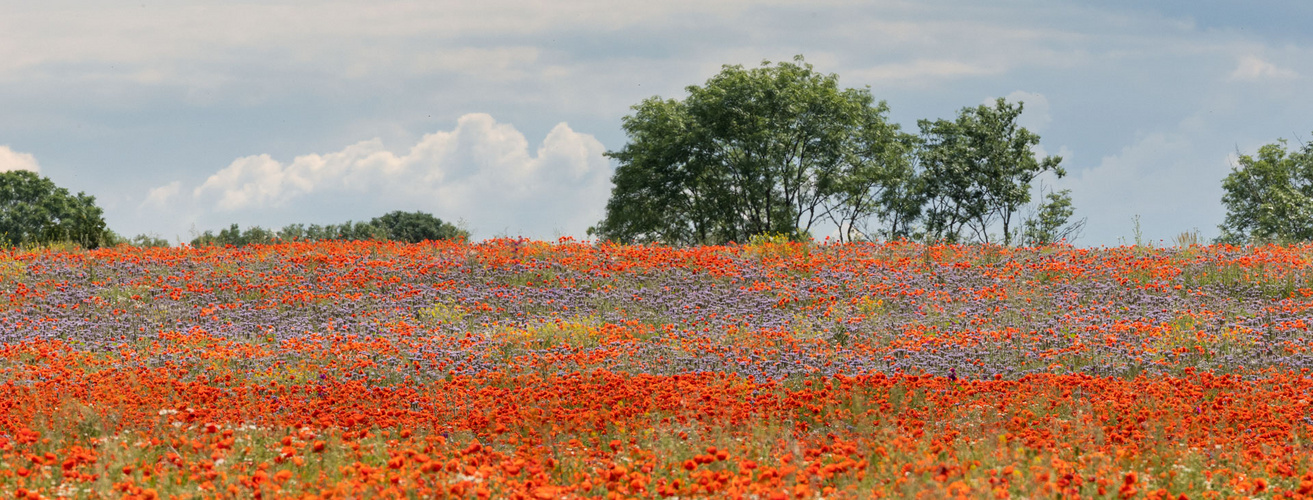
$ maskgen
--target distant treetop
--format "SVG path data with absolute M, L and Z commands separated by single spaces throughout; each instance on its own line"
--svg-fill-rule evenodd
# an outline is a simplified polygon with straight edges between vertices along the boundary
M 221 246 L 225 245 L 242 246 L 254 244 L 271 244 L 280 241 L 373 240 L 415 243 L 428 240 L 467 239 L 470 233 L 425 212 L 412 212 L 394 211 L 366 222 L 348 221 L 342 224 L 316 225 L 290 224 L 275 232 L 258 226 L 253 226 L 243 230 L 236 223 L 216 234 L 208 230 L 196 237 L 190 242 L 192 246 Z

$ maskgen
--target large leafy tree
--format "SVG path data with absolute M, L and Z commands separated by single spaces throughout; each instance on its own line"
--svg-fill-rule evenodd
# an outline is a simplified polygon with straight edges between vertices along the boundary
M 1223 181 L 1224 195 L 1222 201 L 1227 211 L 1218 242 L 1238 244 L 1274 242 L 1278 243 L 1313 240 L 1313 143 L 1304 144 L 1301 150 L 1287 151 L 1285 139 L 1280 139 L 1277 143 L 1265 145 L 1259 149 L 1256 156 L 1238 155 L 1238 165 Z
M 915 154 L 918 142 L 916 137 L 899 131 L 899 126 L 883 121 L 887 106 L 881 102 L 873 113 L 867 113 L 864 119 L 869 121 L 856 129 L 856 134 L 846 145 L 844 159 L 827 207 L 827 216 L 839 228 L 839 241 L 909 238 L 915 238 L 915 224 L 920 215 L 923 202 L 921 182 L 915 171 Z M 873 230 L 866 225 L 873 218 L 880 220 L 880 228 Z
M 413 243 L 429 240 L 439 240 L 465 238 L 469 238 L 469 233 L 428 213 L 422 212 L 412 212 L 394 211 L 373 219 L 369 224 L 385 231 L 386 238 L 393 241 L 399 241 Z
M 108 233 L 101 209 L 95 205 L 95 198 L 80 192 L 76 195 L 71 195 L 67 189 L 56 186 L 50 179 L 25 170 L 0 172 L 0 240 L 7 246 L 61 242 L 72 242 L 89 249 L 97 248 L 105 244 Z
M 629 141 L 622 149 L 606 153 L 619 162 L 604 220 L 589 232 L 609 240 L 628 242 L 661 242 L 686 245 L 745 241 L 755 234 L 776 233 L 804 239 L 817 222 L 828 217 L 852 228 L 855 221 L 879 211 L 875 199 L 900 175 L 885 157 L 904 152 L 889 143 L 906 140 L 884 117 L 888 106 L 875 102 L 867 89 L 840 89 L 837 76 L 817 73 L 800 56 L 789 62 L 749 69 L 729 65 L 702 86 L 689 86 L 686 100 L 650 98 L 633 107 L 634 114 L 622 119 Z
M 1033 149 L 1040 141 L 1039 136 L 1018 124 L 1017 120 L 1024 108 L 1023 103 L 1010 104 L 1000 97 L 993 107 L 982 105 L 961 110 L 956 120 L 918 121 L 924 143 L 920 153 L 926 201 L 925 226 L 928 239 L 958 241 L 968 238 L 988 243 L 994 239 L 989 230 L 1001 223 L 1003 244 L 1011 245 L 1018 211 L 1030 202 L 1031 182 L 1043 172 L 1052 171 L 1059 177 L 1066 175 L 1058 155 L 1036 160 Z

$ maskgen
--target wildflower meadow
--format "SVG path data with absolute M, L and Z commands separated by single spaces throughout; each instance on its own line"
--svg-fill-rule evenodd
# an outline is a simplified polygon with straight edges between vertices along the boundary
M 688 248 L 598 244 L 565 238 L 555 242 L 508 239 L 404 243 L 357 241 L 218 247 L 9 250 L 0 259 L 0 494 L 5 498 L 905 498 L 1307 498 L 1313 496 L 1313 354 L 1309 338 L 1313 301 L 1313 246 L 1214 246 L 1094 248 L 761 242 Z

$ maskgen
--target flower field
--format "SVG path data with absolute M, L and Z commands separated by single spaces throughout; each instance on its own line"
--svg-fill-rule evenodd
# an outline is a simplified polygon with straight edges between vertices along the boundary
M 245 247 L 11 251 L 0 257 L 0 495 L 7 498 L 720 498 L 1017 497 L 1198 498 L 1313 497 L 1313 353 L 1308 330 L 1313 321 L 1313 247 L 1071 248 L 771 243 L 688 249 L 500 239 L 478 243 L 320 242 Z

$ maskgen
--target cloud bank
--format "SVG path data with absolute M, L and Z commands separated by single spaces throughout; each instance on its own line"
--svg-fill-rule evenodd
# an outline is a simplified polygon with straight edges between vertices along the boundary
M 324 207 L 327 211 L 349 213 L 346 209 L 353 207 L 377 211 L 355 217 L 382 215 L 382 210 L 423 210 L 448 221 L 465 220 L 478 238 L 504 234 L 543 238 L 566 234 L 582 236 L 587 227 L 600 219 L 609 193 L 611 168 L 604 156 L 605 147 L 591 135 L 575 132 L 565 122 L 555 125 L 532 154 L 525 136 L 510 124 L 499 123 L 489 114 L 476 113 L 460 116 L 454 129 L 427 134 L 401 155 L 387 149 L 379 138 L 355 143 L 333 153 L 300 155 L 285 163 L 265 154 L 240 157 L 189 190 L 179 180 L 150 190 L 141 206 L 142 210 L 183 209 L 194 214 L 240 219 L 244 213 L 304 213 L 307 207 Z

